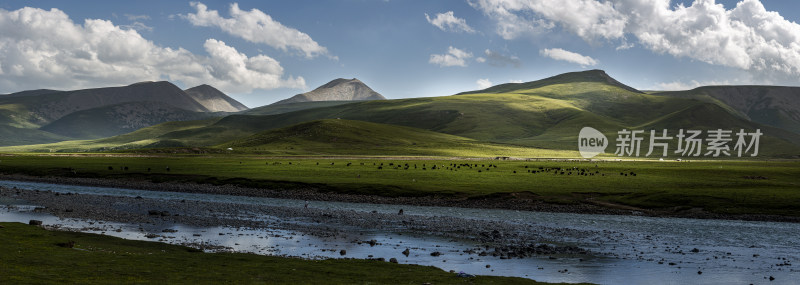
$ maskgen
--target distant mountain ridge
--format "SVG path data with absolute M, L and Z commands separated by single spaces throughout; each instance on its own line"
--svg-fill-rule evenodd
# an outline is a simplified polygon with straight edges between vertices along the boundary
M 31 111 L 45 122 L 54 121 L 74 112 L 129 102 L 138 102 L 145 101 L 162 103 L 193 112 L 206 112 L 210 111 L 179 88 L 171 83 L 163 81 L 157 82 L 142 82 L 120 87 L 110 87 L 54 92 L 36 96 L 26 96 L 30 99 L 41 99 L 36 102 L 32 102 Z
M 298 94 L 290 98 L 273 103 L 273 105 L 281 104 L 305 102 L 320 101 L 357 101 L 380 100 L 386 100 L 386 98 L 373 90 L 365 84 L 356 78 L 348 79 L 338 78 L 327 83 L 309 92 Z
M 250 109 L 249 108 L 237 101 L 226 95 L 217 89 L 207 84 L 203 84 L 198 86 L 184 90 L 187 94 L 211 112 L 237 112 Z
M 582 83 L 593 82 L 606 84 L 611 86 L 615 86 L 628 91 L 636 93 L 643 93 L 643 92 L 622 83 L 608 75 L 605 71 L 596 69 L 585 71 L 565 73 L 539 80 L 521 83 L 508 83 L 496 85 L 485 89 L 458 93 L 458 95 L 465 94 L 488 93 L 504 93 L 516 90 L 533 89 L 556 84 Z
M 119 104 L 89 109 L 72 113 L 40 128 L 41 130 L 68 137 L 87 139 L 95 139 L 109 137 L 127 133 L 146 127 L 166 122 L 196 120 L 212 117 L 214 113 L 204 112 L 195 112 L 179 108 L 160 102 L 144 102 L 127 102 Z
M 18 142 L 45 143 L 62 138 L 87 139 L 104 137 L 116 135 L 167 121 L 195 120 L 207 117 L 214 113 L 225 114 L 249 109 L 247 107 L 207 84 L 183 90 L 169 82 L 163 81 L 151 82 L 147 81 L 124 86 L 62 91 L 44 89 L 23 91 L 0 96 L 0 125 L 13 129 L 27 129 L 18 133 L 23 134 L 28 138 L 0 138 L 0 145 L 12 145 Z
M 684 91 L 657 92 L 653 94 L 704 99 L 713 101 L 717 100 L 733 109 L 746 118 L 758 123 L 788 130 L 800 135 L 800 87 L 742 85 L 744 86 L 706 86 Z

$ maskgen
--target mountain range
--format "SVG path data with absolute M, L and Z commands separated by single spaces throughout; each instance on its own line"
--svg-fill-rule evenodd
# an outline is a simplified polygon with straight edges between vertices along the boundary
M 248 108 L 211 86 L 203 85 L 184 90 L 168 82 L 142 82 L 120 87 L 95 88 L 69 91 L 41 90 L 24 91 L 0 96 L 0 128 L 8 132 L 19 132 L 16 136 L 0 138 L 0 145 L 6 145 L 54 142 L 70 139 L 94 139 L 117 135 L 137 130 L 141 128 L 169 121 L 180 121 L 201 119 L 211 116 L 222 116 L 227 113 L 247 110 Z
M 686 91 L 666 92 L 655 93 L 661 95 L 694 98 L 715 102 L 721 106 L 728 106 L 736 113 L 744 118 L 760 124 L 771 126 L 791 131 L 795 133 L 800 133 L 800 88 L 794 87 L 772 86 L 705 86 Z
M 449 140 L 455 148 L 486 149 L 474 154 L 503 156 L 510 151 L 524 153 L 520 148 L 547 150 L 556 155 L 561 151 L 573 156 L 577 149 L 576 136 L 581 127 L 592 126 L 613 139 L 621 129 L 665 129 L 676 131 L 680 128 L 746 130 L 761 129 L 764 134 L 761 140 L 763 155 L 770 157 L 800 157 L 800 132 L 796 129 L 800 88 L 764 86 L 711 86 L 676 92 L 643 92 L 619 82 L 600 69 L 563 74 L 531 82 L 502 84 L 485 89 L 438 97 L 382 100 L 362 95 L 341 95 L 351 85 L 363 85 L 361 81 L 337 79 L 310 92 L 295 101 L 287 101 L 217 117 L 188 121 L 173 121 L 143 128 L 123 135 L 86 141 L 66 141 L 52 144 L 3 148 L 4 151 L 92 151 L 111 149 L 197 147 L 217 149 L 232 148 L 276 154 L 335 154 L 345 151 L 327 147 L 324 143 L 354 142 L 349 146 L 364 149 L 374 149 L 395 154 L 405 154 L 397 151 L 388 151 L 385 145 L 400 146 L 409 154 L 425 154 L 420 145 L 438 145 L 429 154 L 454 154 L 441 147 Z M 14 97 L 35 97 L 50 94 L 46 91 L 28 91 L 28 95 L 6 95 Z M 322 131 L 327 128 L 336 128 L 336 132 Z M 355 139 L 360 136 L 373 139 Z M 394 133 L 398 138 L 388 138 Z

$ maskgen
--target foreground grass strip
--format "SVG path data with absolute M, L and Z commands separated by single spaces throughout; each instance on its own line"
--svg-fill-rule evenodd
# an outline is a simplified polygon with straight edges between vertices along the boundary
M 204 253 L 191 248 L 154 242 L 135 241 L 94 234 L 53 231 L 18 223 L 0 223 L 0 284 L 57 283 L 159 283 L 163 284 L 182 283 L 236 283 L 345 284 L 422 284 L 426 282 L 433 284 L 544 284 L 521 278 L 479 276 L 472 278 L 462 278 L 433 267 L 413 265 L 402 265 L 385 262 L 364 260 L 324 260 L 318 261 L 237 253 Z

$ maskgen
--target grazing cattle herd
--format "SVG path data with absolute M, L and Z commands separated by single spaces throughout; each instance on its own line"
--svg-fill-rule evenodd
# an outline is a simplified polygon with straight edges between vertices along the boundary
M 480 163 L 459 161 L 459 162 L 407 162 L 401 161 L 397 162 L 385 161 L 357 162 L 338 162 L 334 161 L 321 163 L 313 162 L 315 167 L 322 168 L 352 168 L 377 171 L 395 170 L 404 171 L 436 171 L 440 173 L 454 172 L 493 173 L 509 173 L 513 175 L 523 175 L 527 174 L 540 175 L 549 175 L 569 177 L 604 177 L 612 175 L 611 173 L 605 172 L 598 165 L 572 166 L 573 167 L 530 165 L 521 164 L 509 165 L 501 165 L 494 163 Z M 300 162 L 278 161 L 266 161 L 265 166 L 287 166 L 311 165 Z M 637 173 L 630 170 L 624 170 L 617 173 L 622 177 L 637 177 Z M 128 171 L 130 167 L 126 166 L 117 167 L 107 166 L 109 171 L 119 170 Z M 167 173 L 171 170 L 169 166 L 163 168 Z M 147 172 L 151 172 L 153 168 L 148 166 Z M 361 178 L 361 174 L 356 173 L 356 178 Z M 253 165 L 238 162 L 239 165 Z M 617 175 L 615 170 L 613 175 Z
M 497 164 L 475 163 L 450 163 L 446 164 L 426 163 L 383 162 L 371 162 L 372 166 L 378 170 L 415 170 L 426 171 L 430 170 L 449 171 L 455 172 L 460 171 L 474 171 L 480 173 L 501 171 Z M 547 174 L 571 176 L 606 176 L 607 174 L 600 171 L 599 166 L 589 167 L 548 167 L 532 165 L 515 166 L 515 170 L 509 171 L 513 174 L 521 173 L 538 174 Z M 635 172 L 627 170 L 619 172 L 619 176 L 632 177 L 638 176 Z M 359 166 L 370 166 L 362 161 L 357 165 L 352 162 L 346 162 L 344 167 Z M 285 162 L 266 162 L 266 165 L 281 165 Z M 336 166 L 336 162 L 331 162 L 326 166 Z M 321 164 L 317 161 L 314 165 L 318 166 Z M 287 163 L 291 165 L 292 161 Z

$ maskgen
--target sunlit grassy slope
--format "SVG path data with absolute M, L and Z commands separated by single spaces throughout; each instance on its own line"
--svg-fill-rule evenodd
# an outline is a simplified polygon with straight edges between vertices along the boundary
M 577 151 L 559 150 L 549 150 L 482 142 L 467 138 L 402 126 L 338 119 L 327 119 L 308 122 L 263 132 L 217 146 L 221 148 L 230 148 L 238 152 L 255 152 L 263 154 L 286 155 L 325 155 L 329 154 L 348 155 L 415 155 L 438 156 L 505 156 L 528 157 L 573 157 L 577 155 Z
M 125 138 L 111 138 L 113 142 L 133 147 L 211 147 L 237 141 L 261 132 L 321 119 L 345 119 L 410 127 L 463 137 L 484 142 L 511 144 L 535 148 L 573 151 L 577 149 L 577 134 L 582 127 L 589 126 L 600 130 L 613 139 L 622 128 L 643 130 L 668 128 L 672 133 L 682 128 L 707 129 L 719 128 L 732 130 L 761 128 L 765 135 L 762 140 L 763 149 L 760 155 L 776 157 L 800 157 L 800 135 L 752 123 L 715 103 L 697 99 L 646 94 L 617 82 L 602 71 L 592 71 L 569 73 L 533 82 L 501 85 L 474 92 L 450 96 L 361 102 L 301 110 L 293 112 L 271 115 L 232 115 L 212 122 L 185 124 L 179 129 L 172 129 L 173 125 L 160 125 L 130 134 Z M 97 144 L 111 141 L 104 140 L 72 145 L 79 148 L 67 148 L 68 143 L 43 146 L 0 149 L 4 151 L 28 151 L 46 148 L 77 151 L 81 148 L 96 148 Z
M 158 137 L 167 133 L 188 129 L 192 129 L 207 126 L 221 119 L 216 117 L 202 120 L 169 122 L 154 126 L 143 128 L 134 132 L 113 137 L 93 140 L 79 140 L 56 142 L 58 143 L 25 145 L 1 147 L 0 151 L 13 152 L 72 152 L 95 151 L 103 151 L 123 149 L 140 148 L 156 145 L 162 145 L 170 142 L 158 139 Z
M 308 102 L 287 103 L 274 105 L 268 105 L 247 110 L 239 113 L 245 115 L 273 115 L 308 109 L 341 105 L 343 104 L 352 103 L 351 101 L 312 101 Z

